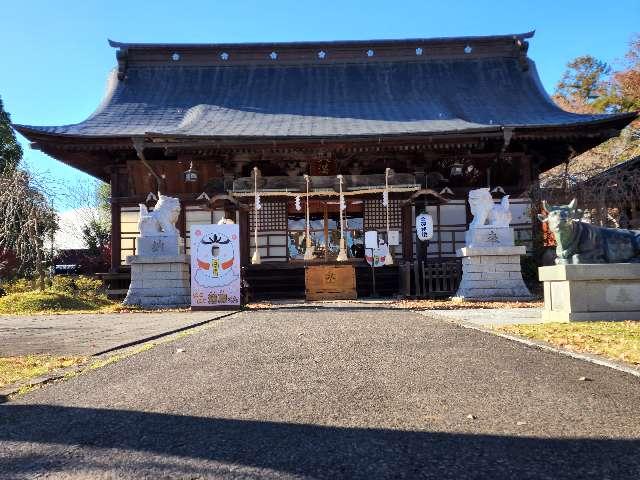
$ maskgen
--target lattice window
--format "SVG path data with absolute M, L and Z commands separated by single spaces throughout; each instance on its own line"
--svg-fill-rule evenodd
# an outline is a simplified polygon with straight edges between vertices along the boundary
M 381 194 L 379 199 L 364 199 L 364 230 L 386 230 L 386 208 L 382 203 Z M 400 230 L 402 227 L 402 216 L 401 201 L 390 199 L 389 217 L 390 219 L 390 228 L 394 230 Z
M 287 206 L 286 202 L 269 202 L 261 199 L 262 208 L 258 212 L 258 231 L 286 231 L 287 227 Z M 249 223 L 251 231 L 253 231 L 255 227 L 254 209 L 252 203 L 249 215 Z

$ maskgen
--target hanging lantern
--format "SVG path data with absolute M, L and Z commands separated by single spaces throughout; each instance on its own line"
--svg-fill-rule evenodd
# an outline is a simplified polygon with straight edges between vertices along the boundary
M 189 169 L 184 172 L 184 178 L 185 182 L 194 183 L 192 182 L 197 182 L 198 178 L 198 173 L 197 171 L 193 169 L 193 162 L 190 162 L 190 164 Z
M 431 215 L 426 213 L 422 213 L 416 217 L 416 230 L 418 238 L 422 241 L 430 240 L 433 236 L 433 219 Z
M 300 195 L 296 195 L 295 200 L 295 205 L 296 211 L 301 211 L 301 200 Z
M 388 207 L 389 203 L 389 199 L 388 192 L 386 189 L 383 191 L 383 195 L 382 204 L 384 207 Z

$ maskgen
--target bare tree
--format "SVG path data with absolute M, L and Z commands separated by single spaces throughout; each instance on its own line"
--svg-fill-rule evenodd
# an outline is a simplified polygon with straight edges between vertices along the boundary
M 57 216 L 46 195 L 47 190 L 43 179 L 25 169 L 7 169 L 0 174 L 0 250 L 12 251 L 20 262 L 20 272 L 25 273 L 37 273 L 41 290 L 45 289 L 45 261 L 46 255 L 45 248 L 47 240 L 51 237 L 56 228 Z

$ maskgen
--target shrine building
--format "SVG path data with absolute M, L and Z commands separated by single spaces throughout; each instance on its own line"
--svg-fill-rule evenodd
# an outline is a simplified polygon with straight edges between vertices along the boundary
M 517 242 L 528 246 L 532 239 L 531 207 L 527 192 L 540 173 L 619 134 L 636 117 L 636 113 L 589 115 L 569 113 L 556 106 L 543 89 L 534 63 L 527 54 L 531 33 L 460 38 L 232 44 L 140 44 L 109 41 L 118 63 L 109 77 L 106 95 L 94 114 L 78 124 L 58 126 L 13 125 L 38 150 L 111 184 L 112 253 L 110 278 L 127 280 L 126 256 L 136 254 L 138 203 L 153 207 L 159 193 L 180 198 L 181 210 L 178 226 L 188 248 L 191 224 L 215 223 L 226 217 L 239 224 L 244 275 L 252 299 L 305 296 L 305 267 L 337 264 L 341 234 L 345 241 L 347 259 L 339 263 L 353 268 L 358 296 L 371 294 L 371 272 L 365 258 L 364 231 L 378 230 L 384 239 L 389 229 L 399 233 L 398 245 L 389 246 L 394 263 L 377 269 L 379 294 L 416 293 L 441 292 L 425 279 L 423 261 L 439 279 L 456 274 L 456 250 L 464 245 L 464 233 L 471 218 L 466 200 L 469 189 L 489 186 L 496 201 L 509 194 Z M 415 216 L 424 210 L 432 215 L 435 233 L 428 245 L 416 239 Z M 261 264 L 250 263 L 257 242 Z M 346 204 L 341 226 L 340 187 Z M 313 253 L 306 255 L 308 226 Z M 262 208 L 254 209 L 257 188 Z

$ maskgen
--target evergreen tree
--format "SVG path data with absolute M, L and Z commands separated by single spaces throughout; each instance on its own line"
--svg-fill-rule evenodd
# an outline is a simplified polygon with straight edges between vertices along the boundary
M 22 157 L 22 149 L 15 136 L 15 134 L 11 126 L 10 117 L 8 113 L 4 110 L 2 99 L 0 96 L 0 172 L 2 172 L 6 169 L 15 169 L 18 165 Z

